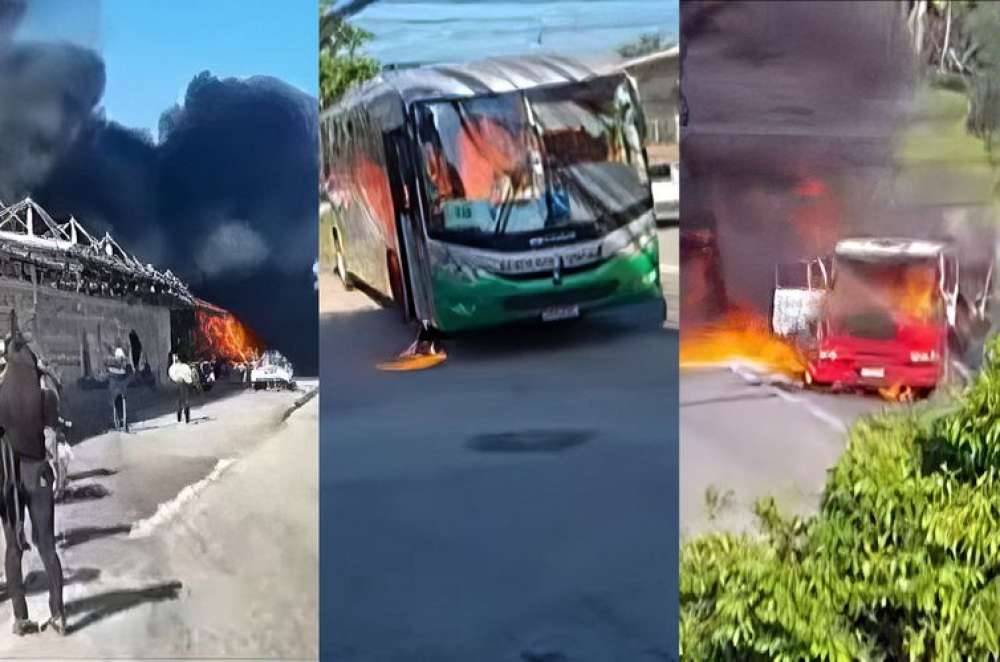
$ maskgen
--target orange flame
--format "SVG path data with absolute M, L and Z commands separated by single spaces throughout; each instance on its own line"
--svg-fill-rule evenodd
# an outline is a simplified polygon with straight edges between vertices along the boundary
M 931 317 L 935 310 L 936 296 L 936 275 L 933 270 L 924 267 L 906 268 L 900 280 L 893 283 L 891 289 L 890 296 L 896 308 L 906 316 L 919 320 L 925 320 Z
M 205 358 L 213 357 L 229 361 L 246 361 L 261 353 L 263 346 L 253 333 L 234 316 L 229 313 L 223 314 L 196 308 L 195 313 L 199 331 L 195 348 L 198 356 Z
M 899 383 L 895 383 L 887 387 L 878 388 L 879 395 L 884 399 L 891 402 L 911 402 L 914 398 L 913 390 L 909 386 Z
M 902 318 L 909 322 L 925 323 L 933 319 L 939 308 L 936 266 L 923 263 L 857 267 L 843 270 L 829 302 L 832 310 L 840 315 L 875 305 L 898 319 Z
M 772 334 L 764 317 L 747 309 L 738 307 L 732 309 L 719 319 L 689 331 L 682 331 L 679 353 L 680 368 L 692 368 L 730 365 L 736 363 L 743 363 L 768 372 L 783 374 L 796 379 L 801 378 L 805 370 L 805 359 L 794 345 Z

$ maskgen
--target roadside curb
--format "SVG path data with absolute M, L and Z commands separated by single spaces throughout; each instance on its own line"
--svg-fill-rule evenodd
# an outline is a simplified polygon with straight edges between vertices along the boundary
M 284 411 L 279 420 L 279 424 L 285 422 L 295 411 L 299 409 L 307 403 L 313 398 L 317 396 L 319 392 L 319 386 L 317 385 L 298 398 L 289 408 Z
M 242 457 L 220 458 L 211 472 L 200 480 L 185 487 L 171 499 L 158 505 L 153 515 L 133 523 L 128 535 L 129 539 L 147 538 L 164 525 L 176 519 L 182 511 L 206 489 L 221 478 L 244 459 Z M 319 385 L 300 395 L 282 414 L 278 424 L 285 422 L 292 414 L 319 394 Z

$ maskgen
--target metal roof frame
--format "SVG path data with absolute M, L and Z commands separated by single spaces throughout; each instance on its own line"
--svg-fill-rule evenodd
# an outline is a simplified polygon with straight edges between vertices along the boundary
M 96 267 L 107 269 L 146 281 L 152 286 L 164 288 L 181 300 L 190 303 L 195 301 L 186 284 L 169 270 L 162 272 L 128 252 L 107 232 L 98 240 L 73 216 L 59 223 L 40 205 L 28 196 L 22 200 L 9 206 L 0 201 L 0 253 L 6 253 L 20 258 L 33 257 L 40 262 L 50 262 L 52 254 L 69 256 Z

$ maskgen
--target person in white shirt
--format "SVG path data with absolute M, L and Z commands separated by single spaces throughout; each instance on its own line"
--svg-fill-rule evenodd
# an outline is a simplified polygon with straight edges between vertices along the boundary
M 190 365 L 182 362 L 177 354 L 172 354 L 172 363 L 168 371 L 168 375 L 172 382 L 176 383 L 177 391 L 177 421 L 181 423 L 183 415 L 184 423 L 190 423 L 190 396 L 195 384 L 195 375 Z

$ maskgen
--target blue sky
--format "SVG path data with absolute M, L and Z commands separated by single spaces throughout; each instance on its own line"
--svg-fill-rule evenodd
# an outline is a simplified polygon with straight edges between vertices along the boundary
M 265 75 L 277 77 L 312 95 L 317 95 L 317 1 L 309 0 L 32 0 L 27 17 L 18 34 L 23 39 L 36 38 L 64 39 L 98 49 L 106 61 L 107 84 L 103 105 L 108 117 L 124 125 L 149 129 L 155 138 L 161 112 L 183 97 L 188 81 L 206 68 L 219 77 Z
M 376 34 L 366 51 L 384 63 L 451 61 L 457 62 L 491 56 L 520 54 L 541 49 L 572 53 L 596 53 L 612 50 L 644 33 L 656 32 L 675 41 L 678 30 L 678 0 L 378 0 L 354 16 L 352 22 Z

